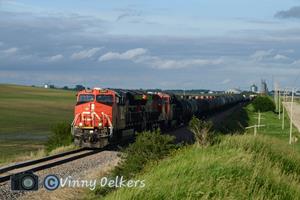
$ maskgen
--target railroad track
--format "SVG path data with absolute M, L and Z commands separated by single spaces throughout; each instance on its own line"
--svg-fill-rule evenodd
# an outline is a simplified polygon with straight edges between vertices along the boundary
M 79 149 L 62 153 L 42 158 L 34 160 L 27 161 L 10 165 L 2 167 L 0 167 L 0 183 L 10 180 L 11 175 L 28 171 L 30 171 L 34 172 L 54 167 L 55 166 L 59 165 L 91 155 L 98 153 L 104 150 L 105 149 L 107 149 L 114 148 L 112 147 L 118 143 L 114 144 L 111 144 L 108 146 L 102 149 L 93 150 L 91 149 Z M 181 127 L 174 131 L 175 130 L 173 130 L 168 133 L 174 132 L 170 134 L 180 138 L 178 133 L 173 133 L 179 131 L 183 131 L 181 130 L 185 127 Z M 238 105 L 238 106 L 231 108 L 227 110 L 235 110 L 242 105 Z M 189 138 L 187 140 L 189 141 L 194 136 L 186 134 Z M 209 117 L 212 121 L 215 116 L 214 115 Z
M 3 182 L 10 180 L 11 175 L 28 171 L 30 171 L 34 172 L 46 169 L 69 162 L 97 153 L 98 153 L 104 150 L 78 149 L 76 150 L 70 151 L 38 159 L 18 163 L 6 166 L 0 168 L 0 183 Z

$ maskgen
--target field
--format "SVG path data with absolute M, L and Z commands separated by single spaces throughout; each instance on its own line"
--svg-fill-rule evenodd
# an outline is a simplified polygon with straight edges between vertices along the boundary
M 261 124 L 266 126 L 264 127 L 259 128 L 257 134 L 267 135 L 270 136 L 275 137 L 287 143 L 289 142 L 289 137 L 290 123 L 289 118 L 287 114 L 287 112 L 285 112 L 285 125 L 283 130 L 282 127 L 282 118 L 280 119 L 278 118 L 278 114 L 277 114 L 273 112 L 263 112 L 265 113 L 261 113 Z M 253 111 L 253 107 L 250 103 L 245 109 L 246 109 L 249 119 L 249 126 L 254 126 L 252 125 L 258 124 L 258 113 L 257 113 Z M 300 134 L 295 126 L 293 126 L 293 136 L 300 138 Z M 298 142 L 293 144 L 294 148 L 300 151 L 300 143 Z M 248 131 L 247 129 L 247 133 L 251 134 L 255 134 L 253 129 L 249 129 Z
M 0 163 L 12 160 L 16 156 L 42 148 L 46 141 L 51 131 L 51 126 L 60 122 L 65 122 L 72 123 L 73 107 L 75 103 L 75 93 L 76 92 L 56 89 L 47 89 L 34 87 L 13 85 L 8 85 L 0 84 L 0 108 L 1 112 L 0 119 Z

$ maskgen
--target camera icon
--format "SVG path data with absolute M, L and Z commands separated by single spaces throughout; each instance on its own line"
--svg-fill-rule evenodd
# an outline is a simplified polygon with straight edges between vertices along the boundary
M 15 174 L 11 176 L 11 190 L 20 191 L 34 191 L 38 190 L 38 176 L 34 174 L 32 173 L 34 172 L 22 172 L 24 173 Z

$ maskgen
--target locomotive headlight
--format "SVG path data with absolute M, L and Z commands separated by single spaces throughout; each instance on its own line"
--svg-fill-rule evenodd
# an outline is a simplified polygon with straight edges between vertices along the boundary
M 81 123 L 80 121 L 79 126 L 82 127 L 83 125 L 82 121 Z
M 100 128 L 101 126 L 102 128 L 102 123 L 101 122 L 98 124 Z
M 91 110 L 94 110 L 95 108 L 95 104 L 91 104 Z

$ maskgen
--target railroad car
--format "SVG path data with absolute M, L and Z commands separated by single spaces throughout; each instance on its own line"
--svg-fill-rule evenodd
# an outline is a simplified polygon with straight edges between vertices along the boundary
M 180 125 L 189 121 L 193 115 L 202 116 L 210 112 L 215 111 L 234 104 L 247 100 L 247 97 L 240 95 L 232 95 L 204 98 L 197 98 L 190 96 L 181 97 L 171 94 L 160 92 L 148 92 L 136 90 L 108 89 L 95 88 L 91 90 L 84 90 L 77 93 L 77 102 L 75 108 L 74 119 L 72 123 L 72 133 L 74 137 L 74 144 L 81 147 L 100 148 L 106 146 L 112 141 L 121 139 L 125 137 L 129 137 L 137 131 L 150 130 L 157 128 L 166 129 Z

